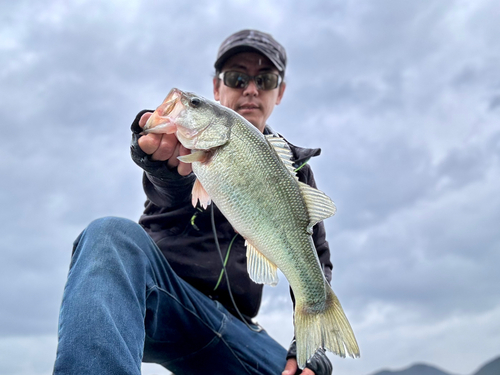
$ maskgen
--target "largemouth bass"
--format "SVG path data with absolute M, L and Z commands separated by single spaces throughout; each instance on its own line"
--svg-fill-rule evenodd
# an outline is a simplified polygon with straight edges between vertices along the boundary
M 294 325 L 297 348 L 297 362 L 301 369 L 320 347 L 342 356 L 359 357 L 359 348 L 350 325 L 336 296 L 324 276 L 312 238 L 313 225 L 333 215 L 336 210 L 334 203 L 323 193 L 299 181 L 292 165 L 290 148 L 281 137 L 264 135 L 254 126 L 234 111 L 194 94 L 173 89 L 144 126 L 144 133 L 175 133 L 182 145 L 191 150 L 191 154 L 179 157 L 181 161 L 192 164 L 193 172 L 197 178 L 192 191 L 193 206 L 199 202 L 205 209 L 212 199 L 239 234 L 246 240 L 248 273 L 254 282 L 276 285 L 278 281 L 277 268 L 281 270 L 289 282 L 295 297 Z

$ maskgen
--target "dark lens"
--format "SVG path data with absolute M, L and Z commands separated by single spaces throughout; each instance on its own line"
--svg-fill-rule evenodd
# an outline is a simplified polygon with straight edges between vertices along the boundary
M 266 90 L 265 85 L 265 77 L 264 79 L 263 75 L 259 75 L 255 76 L 255 82 L 258 89 L 261 89 Z
M 279 76 L 273 73 L 265 73 L 255 77 L 255 81 L 258 87 L 263 90 L 271 90 L 277 88 L 278 84 Z
M 235 72 L 225 72 L 224 75 L 224 84 L 229 87 L 234 88 L 244 88 L 248 86 L 249 78 L 249 76 L 243 73 Z

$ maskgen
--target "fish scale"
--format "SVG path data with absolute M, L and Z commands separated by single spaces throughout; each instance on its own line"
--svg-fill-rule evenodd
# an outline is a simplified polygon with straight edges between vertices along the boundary
M 290 151 L 282 139 L 272 136 L 265 136 L 255 127 L 234 111 L 191 93 L 185 93 L 177 89 L 173 89 L 145 126 L 145 132 L 175 132 L 180 142 L 192 151 L 190 155 L 179 157 L 182 162 L 192 163 L 193 172 L 197 178 L 193 188 L 193 204 L 198 200 L 204 208 L 212 200 L 239 234 L 247 241 L 247 264 L 250 278 L 258 283 L 277 284 L 277 267 L 281 270 L 289 282 L 295 297 L 294 327 L 297 344 L 297 361 L 300 368 L 304 368 L 307 360 L 313 356 L 317 349 L 324 348 L 342 356 L 359 357 L 359 350 L 354 334 L 338 300 L 324 276 L 312 238 L 312 226 L 335 213 L 335 206 L 325 194 L 298 181 L 292 166 Z

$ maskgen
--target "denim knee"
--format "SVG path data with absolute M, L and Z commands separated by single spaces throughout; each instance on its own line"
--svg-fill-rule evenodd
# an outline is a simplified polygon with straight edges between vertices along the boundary
M 134 233 L 138 231 L 141 235 L 143 231 L 142 228 L 138 223 L 126 218 L 116 217 L 112 216 L 108 216 L 97 219 L 91 222 L 85 230 L 103 234 L 108 236 L 122 232 L 125 233 Z
M 73 257 L 83 252 L 89 255 L 97 252 L 102 256 L 106 254 L 112 253 L 119 256 L 127 253 L 141 251 L 150 244 L 151 240 L 149 236 L 139 224 L 131 220 L 124 218 L 110 216 L 97 219 L 91 222 L 87 227 L 77 238 L 73 244 Z

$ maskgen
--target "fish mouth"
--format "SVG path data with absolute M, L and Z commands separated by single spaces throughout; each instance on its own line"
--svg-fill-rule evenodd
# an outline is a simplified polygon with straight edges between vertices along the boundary
M 169 93 L 162 104 L 165 105 L 165 110 L 164 108 L 163 116 L 166 116 L 171 113 L 174 108 L 176 103 L 179 101 L 183 94 L 183 92 L 177 88 L 173 88 Z
M 143 129 L 143 134 L 156 133 L 162 133 L 171 134 L 177 132 L 177 128 L 175 121 L 184 108 L 181 99 L 185 93 L 174 87 L 169 93 L 161 105 L 155 110 L 153 114 L 146 123 Z
M 174 113 L 175 108 L 177 104 L 180 104 L 180 108 L 175 112 L 180 112 L 179 110 L 185 107 L 182 105 L 181 98 L 185 95 L 182 91 L 174 87 L 169 93 L 162 104 L 157 108 L 158 113 L 161 117 L 165 117 L 169 116 L 173 118 L 177 117 L 178 113 Z

